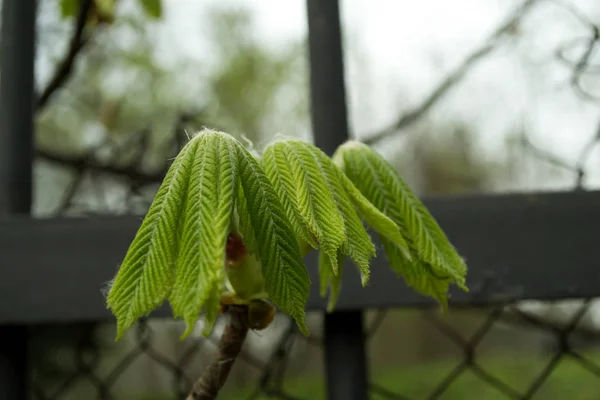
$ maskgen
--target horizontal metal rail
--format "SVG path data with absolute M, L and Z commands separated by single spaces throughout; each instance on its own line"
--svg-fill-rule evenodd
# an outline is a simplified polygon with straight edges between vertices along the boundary
M 466 259 L 469 267 L 468 284 L 470 292 L 453 291 L 450 303 L 458 305 L 483 305 L 523 299 L 549 300 L 600 296 L 600 262 L 598 256 L 600 232 L 600 192 L 493 195 L 426 199 L 425 202 L 458 250 Z M 105 320 L 111 317 L 106 307 L 102 289 L 114 275 L 142 219 L 140 216 L 36 219 L 15 216 L 0 221 L 0 324 L 25 324 L 70 321 Z M 372 261 L 372 277 L 368 286 L 362 289 L 356 268 L 348 268 L 338 305 L 339 310 L 391 307 L 418 307 L 432 305 L 430 300 L 415 293 L 389 270 L 384 254 L 378 245 L 378 256 Z M 305 259 L 313 282 L 308 310 L 323 310 L 325 301 L 318 296 L 317 254 L 311 254 Z M 171 310 L 166 305 L 152 315 L 169 316 Z

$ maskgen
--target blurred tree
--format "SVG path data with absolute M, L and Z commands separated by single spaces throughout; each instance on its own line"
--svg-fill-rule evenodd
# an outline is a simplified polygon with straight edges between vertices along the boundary
M 220 61 L 207 81 L 209 102 L 207 106 L 209 118 L 222 127 L 224 131 L 245 135 L 253 141 L 269 140 L 276 130 L 289 135 L 307 134 L 308 126 L 308 93 L 307 74 L 304 56 L 304 41 L 290 43 L 284 50 L 277 52 L 270 50 L 253 35 L 253 25 L 251 16 L 246 10 L 215 10 L 210 17 L 212 52 Z
M 279 50 L 270 49 L 253 35 L 254 25 L 252 14 L 246 9 L 217 8 L 209 10 L 207 20 L 211 59 L 202 60 L 172 59 L 164 60 L 164 54 L 158 54 L 157 47 L 160 32 L 148 17 L 161 17 L 156 6 L 147 1 L 94 1 L 93 5 L 103 4 L 101 23 L 89 16 L 83 35 L 83 45 L 68 76 L 40 110 L 37 125 L 37 140 L 40 159 L 60 168 L 52 168 L 45 162 L 40 165 L 38 183 L 46 182 L 50 173 L 54 187 L 47 185 L 36 190 L 40 195 L 36 202 L 38 212 L 46 213 L 65 208 L 75 197 L 85 210 L 108 212 L 123 211 L 124 183 L 142 186 L 159 181 L 166 163 L 186 139 L 184 130 L 190 133 L 204 125 L 245 136 L 257 144 L 279 132 L 291 135 L 308 136 L 308 101 L 303 41 L 292 42 Z M 54 38 L 67 35 L 65 25 L 80 17 L 74 0 L 60 1 L 61 10 L 45 5 L 40 12 L 42 38 L 48 32 L 54 32 Z M 44 69 L 59 71 L 64 62 L 54 49 L 42 48 L 38 64 Z M 93 190 L 88 177 L 93 171 L 96 185 L 110 182 L 110 187 L 102 186 L 103 208 L 98 210 L 98 190 Z M 130 182 L 144 173 L 151 173 L 146 182 Z M 78 186 L 65 197 L 63 191 L 74 183 Z M 38 85 L 52 85 L 55 75 Z M 76 36 L 77 23 L 72 34 Z

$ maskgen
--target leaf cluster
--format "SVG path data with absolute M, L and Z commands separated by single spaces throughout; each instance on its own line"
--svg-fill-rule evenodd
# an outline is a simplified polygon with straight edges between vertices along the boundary
M 191 139 L 175 159 L 135 237 L 110 288 L 107 303 L 117 318 L 118 338 L 140 318 L 168 300 L 175 316 L 185 319 L 188 334 L 204 310 L 205 335 L 213 329 L 222 296 L 227 286 L 244 293 L 243 283 L 252 281 L 253 292 L 244 296 L 263 296 L 294 318 L 303 333 L 308 333 L 304 320 L 310 282 L 303 256 L 312 249 L 319 249 L 319 272 L 322 296 L 330 289 L 328 310 L 333 310 L 340 291 L 345 257 L 350 258 L 360 271 L 362 284 L 367 286 L 369 279 L 369 262 L 377 252 L 364 223 L 380 235 L 390 266 L 417 291 L 435 298 L 446 307 L 448 286 L 454 283 L 465 290 L 466 266 L 431 215 L 393 168 L 379 155 L 361 143 L 349 142 L 341 146 L 332 159 L 312 144 L 293 139 L 280 138 L 267 146 L 261 156 L 251 153 L 238 141 L 226 133 L 204 130 Z M 229 279 L 226 266 L 226 242 L 232 233 L 240 235 L 249 255 L 247 269 L 257 279 Z

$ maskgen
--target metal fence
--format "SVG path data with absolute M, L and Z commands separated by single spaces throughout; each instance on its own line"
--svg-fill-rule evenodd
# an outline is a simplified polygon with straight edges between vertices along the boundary
M 560 325 L 554 325 L 541 318 L 512 306 L 462 310 L 450 314 L 470 315 L 473 323 L 468 332 L 432 311 L 421 311 L 418 315 L 440 337 L 435 340 L 446 340 L 458 350 L 452 355 L 406 366 L 402 369 L 379 368 L 372 374 L 369 385 L 369 398 L 378 399 L 550 399 L 596 399 L 600 385 L 600 355 L 597 348 L 600 332 L 587 330 L 578 324 L 589 308 L 591 302 L 581 301 Z M 98 328 L 91 324 L 71 328 L 70 342 L 66 344 L 69 356 L 62 363 L 71 366 L 59 376 L 44 379 L 43 371 L 34 365 L 31 386 L 34 399 L 53 400 L 82 398 L 113 399 L 180 399 L 185 397 L 195 377 L 188 373 L 202 369 L 203 362 L 217 341 L 216 337 L 189 339 L 177 354 L 163 350 L 156 343 L 162 336 L 146 321 L 141 321 L 127 339 L 128 345 L 112 351 L 110 342 L 98 343 Z M 310 347 L 320 352 L 323 342 L 318 333 L 307 337 L 299 333 L 287 316 L 279 315 L 277 325 L 279 333 L 265 354 L 243 352 L 236 368 L 246 370 L 244 381 L 224 393 L 223 398 L 246 399 L 272 398 L 305 400 L 324 398 L 324 383 L 317 358 L 303 369 L 310 369 L 303 374 L 293 373 L 286 375 L 286 367 L 293 366 L 298 359 L 293 350 L 295 346 Z M 144 387 L 131 387 L 129 393 L 139 393 L 136 397 L 123 390 L 123 383 L 117 381 L 135 368 L 147 368 L 150 362 L 162 367 L 162 387 L 154 385 L 155 396 L 143 395 Z M 543 337 L 548 337 L 537 350 L 530 348 L 504 354 L 510 347 L 496 343 L 501 352 L 480 354 L 490 336 L 500 337 L 508 333 L 515 340 L 522 341 L 527 332 L 531 345 Z M 370 317 L 363 335 L 367 344 L 377 340 L 379 332 L 390 317 L 398 319 L 399 315 L 387 316 L 387 311 L 376 311 Z M 48 345 L 48 331 L 42 330 L 39 340 Z M 102 360 L 110 354 L 111 361 L 107 363 Z M 152 321 L 160 329 L 160 321 Z M 497 333 L 498 325 L 505 326 Z M 143 357 L 144 364 L 137 362 Z
M 324 303 L 313 286 L 308 308 L 319 320 L 308 339 L 298 333 L 285 316 L 278 316 L 279 333 L 260 357 L 245 351 L 238 364 L 254 369 L 255 381 L 223 398 L 243 398 L 328 399 L 450 399 L 457 398 L 516 399 L 551 398 L 598 399 L 600 390 L 600 359 L 595 349 L 599 336 L 592 323 L 582 324 L 599 293 L 600 271 L 597 267 L 597 239 L 600 235 L 600 192 L 579 192 L 427 199 L 426 204 L 470 264 L 469 293 L 453 293 L 452 304 L 458 314 L 471 314 L 470 323 L 441 316 L 430 310 L 420 311 L 415 318 L 457 350 L 442 363 L 409 363 L 400 368 L 406 356 L 398 351 L 417 344 L 401 332 L 416 320 L 396 315 L 395 308 L 430 307 L 431 303 L 403 287 L 381 260 L 375 260 L 370 287 L 363 289 L 350 273 L 335 313 L 323 314 Z M 204 361 L 213 338 L 205 339 L 198 337 L 180 343 L 177 352 L 165 351 L 165 343 L 177 340 L 158 329 L 154 319 L 167 316 L 169 310 L 161 309 L 130 332 L 123 345 L 105 339 L 115 333 L 98 287 L 109 279 L 139 224 L 137 217 L 55 218 L 43 220 L 30 219 L 33 134 L 33 63 L 35 6 L 33 1 L 5 0 L 3 13 L 2 82 L 0 94 L 0 324 L 0 399 L 59 399 L 82 398 L 117 399 L 122 378 L 132 370 L 153 364 L 162 366 L 169 398 L 183 398 Z M 315 143 L 329 153 L 348 136 L 338 1 L 308 0 L 312 119 Z M 538 312 L 524 311 L 521 300 L 585 299 L 561 320 L 551 322 Z M 297 379 L 292 390 L 285 372 L 299 365 L 292 349 L 299 344 L 323 356 L 312 358 L 307 379 Z M 373 353 L 378 343 L 386 343 L 378 352 L 395 361 L 384 370 L 375 365 Z M 158 377 L 150 375 L 135 384 L 155 391 Z M 530 347 L 510 352 L 509 338 Z M 307 258 L 312 279 L 316 282 L 315 258 Z M 395 321 L 384 341 L 378 336 L 390 321 Z M 138 400 L 163 400 L 163 394 L 151 393 Z M 514 325 L 528 337 L 505 334 Z M 556 374 L 568 363 L 580 371 Z M 372 310 L 368 325 L 363 320 L 366 310 Z M 483 398 L 479 391 L 490 389 Z M 485 343 L 494 335 L 494 344 Z M 588 373 L 591 380 L 580 381 Z M 552 386 L 557 379 L 562 386 Z

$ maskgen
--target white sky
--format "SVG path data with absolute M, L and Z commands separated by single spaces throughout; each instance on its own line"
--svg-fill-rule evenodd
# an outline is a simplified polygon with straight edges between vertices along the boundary
M 346 69 L 353 133 L 369 132 L 386 125 L 397 118 L 400 111 L 414 105 L 472 50 L 480 45 L 488 35 L 523 0 L 342 0 L 341 4 L 347 51 Z M 525 126 L 536 143 L 564 158 L 574 160 L 589 136 L 593 134 L 600 117 L 600 106 L 581 101 L 568 86 L 569 71 L 553 59 L 558 44 L 586 34 L 578 22 L 566 11 L 547 1 L 532 12 L 522 28 L 522 36 L 517 42 L 504 44 L 492 57 L 479 64 L 462 84 L 434 109 L 436 115 L 454 115 L 476 125 L 484 148 L 492 150 L 502 144 L 505 131 Z M 166 14 L 162 27 L 167 49 L 195 58 L 205 55 L 202 31 L 203 11 L 217 3 L 227 6 L 243 6 L 251 9 L 256 19 L 257 35 L 273 46 L 283 46 L 289 39 L 302 37 L 307 31 L 305 0 L 300 0 L 166 0 Z M 591 0 L 564 0 L 574 5 L 600 22 L 600 8 Z M 363 56 L 359 62 L 349 54 Z M 591 162 L 597 164 L 598 151 Z

